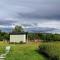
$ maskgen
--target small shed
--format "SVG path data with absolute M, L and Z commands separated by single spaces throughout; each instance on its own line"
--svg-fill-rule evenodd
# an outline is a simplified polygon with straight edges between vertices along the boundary
M 10 43 L 16 43 L 25 42 L 23 43 L 27 42 L 27 33 L 25 32 L 16 33 L 14 32 L 15 33 L 10 33 Z

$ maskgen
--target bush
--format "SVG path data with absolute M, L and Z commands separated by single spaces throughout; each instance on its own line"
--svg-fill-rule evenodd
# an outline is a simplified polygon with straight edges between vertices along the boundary
M 22 41 L 18 42 L 21 44 L 24 44 L 24 42 Z
M 40 54 L 41 53 L 45 55 L 45 56 L 49 58 L 49 60 L 60 60 L 60 42 L 52 42 L 54 43 L 51 42 L 49 43 L 44 43 L 40 45 L 38 50 Z

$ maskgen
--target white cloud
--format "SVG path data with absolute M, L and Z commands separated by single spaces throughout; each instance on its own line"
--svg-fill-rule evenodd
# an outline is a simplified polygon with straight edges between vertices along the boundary
M 60 21 L 51 21 L 47 20 L 49 21 L 45 21 L 37 24 L 38 27 L 44 27 L 55 28 L 60 29 Z
M 29 21 L 25 22 L 22 23 L 20 22 L 19 21 L 14 24 L 15 25 L 19 25 L 24 27 L 25 28 L 29 28 L 40 27 L 44 27 L 53 28 L 60 29 L 60 21 L 54 20 L 43 20 L 45 19 L 38 21 L 37 20 L 31 23 L 31 21 L 27 22 Z M 22 19 L 22 21 L 23 21 L 23 20 Z
M 9 25 L 5 26 L 7 25 L 0 25 L 0 28 L 14 28 L 16 26 L 12 25 L 8 26 Z

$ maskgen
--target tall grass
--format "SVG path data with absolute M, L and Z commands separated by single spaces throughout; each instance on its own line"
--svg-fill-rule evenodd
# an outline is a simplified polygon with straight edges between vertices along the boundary
M 42 43 L 39 47 L 39 52 L 43 53 L 44 54 L 51 60 L 54 60 L 52 59 L 56 60 L 60 60 L 60 42 L 51 42 L 47 43 Z
M 0 42 L 0 52 L 2 51 L 2 53 L 5 47 L 4 47 L 9 45 L 11 46 L 11 49 L 8 55 L 7 55 L 5 60 L 46 60 L 46 58 L 43 55 L 39 54 L 35 51 L 37 49 L 37 47 L 39 44 L 36 44 L 36 43 L 28 43 L 28 44 L 7 44 L 7 43 Z M 3 47 L 3 48 L 2 47 Z M 2 49 L 1 48 L 2 48 Z

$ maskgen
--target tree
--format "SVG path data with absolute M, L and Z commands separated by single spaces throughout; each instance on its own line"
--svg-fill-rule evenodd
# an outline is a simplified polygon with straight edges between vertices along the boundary
M 35 35 L 37 34 L 32 33 L 28 33 L 28 39 L 30 40 L 34 40 L 35 39 Z
M 15 26 L 15 28 L 11 31 L 14 32 L 24 32 L 23 28 L 20 26 Z
M 4 37 L 4 40 L 8 40 L 9 42 L 9 34 L 7 33 L 5 33 L 3 37 Z

